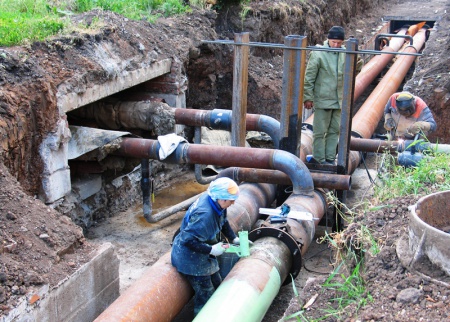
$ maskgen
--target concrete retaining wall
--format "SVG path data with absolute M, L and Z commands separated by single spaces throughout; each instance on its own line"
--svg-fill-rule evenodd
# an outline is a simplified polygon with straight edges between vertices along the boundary
M 38 293 L 39 300 L 30 305 L 30 299 L 24 299 L 17 308 L 11 311 L 7 316 L 2 318 L 1 322 L 17 321 L 26 322 L 55 322 L 59 321 L 72 322 L 91 322 L 113 302 L 119 295 L 119 261 L 115 253 L 113 245 L 109 243 L 104 243 L 97 251 L 93 259 L 79 269 L 72 275 L 53 288 L 43 287 Z

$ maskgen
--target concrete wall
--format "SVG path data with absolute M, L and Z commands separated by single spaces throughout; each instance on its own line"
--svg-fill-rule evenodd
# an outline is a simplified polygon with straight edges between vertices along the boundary
M 37 301 L 32 300 L 32 298 L 23 300 L 16 309 L 12 310 L 6 317 L 2 317 L 1 322 L 18 321 L 25 322 L 91 322 L 113 302 L 119 295 L 119 261 L 116 255 L 112 244 L 107 243 L 100 246 L 92 260 L 80 268 L 72 275 L 51 289 L 47 286 L 40 289 L 38 293 L 33 295 Z

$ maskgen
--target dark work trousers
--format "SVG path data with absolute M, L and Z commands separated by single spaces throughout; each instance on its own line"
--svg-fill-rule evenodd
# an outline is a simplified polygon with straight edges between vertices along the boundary
M 214 292 L 219 286 L 222 281 L 222 279 L 218 271 L 212 275 L 206 276 L 195 276 L 183 274 L 185 276 L 195 292 L 194 299 L 194 313 L 196 316 L 213 294 Z

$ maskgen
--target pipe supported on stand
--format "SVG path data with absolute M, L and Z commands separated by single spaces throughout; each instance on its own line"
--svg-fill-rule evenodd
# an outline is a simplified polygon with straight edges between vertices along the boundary
M 260 320 L 271 303 L 271 297 L 275 296 L 279 289 L 279 285 L 285 280 L 288 274 L 287 271 L 291 272 L 293 268 L 285 269 L 289 266 L 295 266 L 299 262 L 298 257 L 306 251 L 310 243 L 310 239 L 314 236 L 314 228 L 318 221 L 314 220 L 310 223 L 304 222 L 298 224 L 289 219 L 286 226 L 260 227 L 261 235 L 267 234 L 256 239 L 255 245 L 266 244 L 275 254 L 255 252 L 255 256 L 258 259 L 249 265 L 243 260 L 243 264 L 236 264 L 242 266 L 242 270 L 237 265 L 230 274 L 226 284 L 221 285 L 221 288 L 227 290 L 233 287 L 232 282 L 245 280 L 245 287 L 239 287 L 242 293 L 249 291 L 254 293 L 250 296 L 253 300 L 257 299 L 261 304 L 249 321 L 255 318 Z M 136 312 L 141 311 L 142 313 L 137 320 L 142 321 L 168 321 L 151 315 L 153 311 L 159 311 L 160 316 L 173 316 L 174 311 L 171 311 L 171 307 L 168 303 L 183 301 L 177 294 L 173 294 L 173 298 L 168 298 L 152 297 L 152 291 L 155 286 L 151 285 L 147 286 L 148 294 L 135 294 L 137 286 L 141 283 L 140 280 L 129 288 L 130 294 L 124 297 L 133 298 L 134 295 L 134 301 L 125 301 L 122 296 L 107 309 L 96 321 L 126 321 L 128 311 Z M 294 186 L 298 188 L 286 201 L 290 206 L 293 211 L 302 211 L 314 214 L 319 220 L 325 211 L 325 203 L 322 197 L 314 190 L 311 195 L 312 178 L 309 178 L 307 184 L 302 187 L 297 180 L 293 181 Z M 246 198 L 244 192 L 238 200 L 239 201 L 242 197 L 245 205 L 242 206 L 230 207 L 229 210 L 238 208 L 239 212 L 238 220 L 230 220 L 233 224 L 244 222 L 245 216 L 249 217 L 248 223 L 259 216 L 258 210 L 261 205 L 255 205 L 253 198 L 253 192 Z M 177 291 L 182 292 L 184 288 L 191 289 L 185 280 L 180 280 L 180 276 L 172 266 L 167 263 L 165 267 L 175 274 L 172 276 L 165 277 L 164 282 Z M 280 164 L 280 160 L 269 165 L 266 158 L 262 163 L 259 158 L 255 158 L 256 163 L 263 165 L 256 167 L 263 169 L 292 170 L 296 167 L 286 164 Z M 156 155 L 157 150 L 156 145 L 151 144 L 149 145 L 140 142 L 141 148 L 146 150 L 136 157 L 148 157 L 148 155 Z M 222 164 L 225 166 L 234 166 L 253 167 L 255 162 L 247 157 L 239 164 Z M 253 273 L 255 269 L 259 270 L 271 284 L 265 288 L 264 282 L 259 279 L 251 280 L 256 274 Z M 180 151 L 175 158 L 187 158 L 191 161 L 203 158 L 196 156 L 194 159 L 186 150 Z M 226 313 L 235 316 L 245 310 L 244 306 Z M 287 265 L 279 268 L 279 260 L 285 257 L 295 259 L 291 261 L 286 258 Z M 220 300 L 209 301 L 205 307 L 220 303 L 222 304 L 223 296 Z M 243 227 L 234 228 L 237 232 L 241 228 L 248 231 L 250 228 L 246 222 Z M 153 266 L 144 275 L 148 277 L 154 274 Z M 234 300 L 236 293 L 228 291 L 220 295 L 225 296 L 232 294 Z M 132 149 L 128 147 L 124 150 L 122 146 L 122 153 L 130 153 Z M 246 309 L 251 309 L 251 303 L 244 299 L 246 305 Z M 274 154 L 271 155 L 272 159 L 266 153 L 268 152 L 263 152 L 264 156 L 269 159 L 274 160 Z M 307 171 L 300 166 L 300 173 L 306 176 Z M 264 184 L 257 185 L 245 184 L 241 186 L 251 185 L 252 189 L 258 186 L 263 186 Z M 109 315 L 120 312 L 115 318 L 111 319 Z M 272 195 L 272 199 L 265 199 L 270 205 L 275 195 Z M 217 318 L 217 311 L 208 317 Z M 252 269 L 252 274 L 247 274 L 250 266 Z M 218 158 L 222 158 L 226 155 L 219 153 Z M 209 151 L 214 153 L 219 151 L 213 149 Z M 251 214 L 242 215 L 244 211 Z M 261 197 L 266 193 L 261 191 Z M 254 233 L 258 235 L 258 228 Z M 202 159 L 200 162 L 209 162 Z M 252 155 L 252 157 L 257 157 L 257 155 Z M 242 191 L 247 190 L 242 187 Z M 209 318 L 208 322 L 213 321 Z M 213 160 L 216 162 L 217 158 Z M 202 314 L 203 310 L 198 317 Z
M 220 316 L 227 316 L 226 321 L 242 321 L 243 316 L 248 321 L 261 321 L 265 313 L 264 308 L 267 310 L 273 300 L 272 296 L 274 287 L 278 289 L 283 278 L 283 269 L 277 269 L 276 263 L 287 255 L 288 251 L 281 248 L 277 250 L 274 248 L 270 258 L 277 258 L 269 265 L 261 264 L 257 266 L 253 264 L 254 269 L 265 268 L 262 272 L 258 272 L 262 277 L 256 281 L 249 277 L 246 265 L 239 263 L 253 260 L 253 252 L 249 259 L 245 258 L 240 260 L 232 271 L 223 282 L 194 320 L 198 322 L 205 321 L 222 321 Z M 314 235 L 314 229 L 315 225 L 314 219 L 309 228 L 304 220 L 300 223 L 301 227 L 300 232 L 302 232 L 300 239 L 305 252 Z M 223 311 L 223 301 L 235 294 L 237 289 L 240 296 L 240 302 L 239 307 L 234 308 L 231 315 L 229 310 L 226 315 Z M 299 197 L 293 194 L 286 200 L 286 204 L 290 205 L 291 209 L 297 209 L 309 204 L 308 201 L 295 199 Z M 356 127 L 367 128 L 371 129 L 366 122 L 357 120 L 355 121 Z M 311 214 L 318 214 L 317 219 L 322 218 L 326 208 L 314 210 Z M 352 151 L 349 157 L 359 160 L 360 156 L 356 151 Z M 411 46 L 404 50 L 409 51 L 415 50 L 417 52 L 423 47 L 419 40 L 418 48 L 407 49 L 413 47 Z M 356 167 L 350 165 L 347 172 L 352 173 Z M 415 58 L 402 61 L 406 66 L 410 60 L 411 63 Z M 291 230 L 290 236 L 297 236 Z M 387 97 L 383 102 L 383 107 L 387 99 Z M 398 68 L 395 72 L 400 72 Z M 374 127 L 371 132 L 373 134 Z M 295 223 L 291 226 L 296 226 Z M 254 305 L 255 302 L 259 304 Z

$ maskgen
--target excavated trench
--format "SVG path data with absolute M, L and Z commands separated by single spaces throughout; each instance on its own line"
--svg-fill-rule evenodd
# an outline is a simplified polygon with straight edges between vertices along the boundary
M 150 232 L 171 234 L 182 214 L 181 209 L 173 210 L 174 215 L 158 224 L 148 219 L 160 210 L 152 200 L 154 190 L 159 203 L 158 193 L 172 183 L 174 178 L 192 170 L 194 166 L 211 164 L 215 167 L 236 167 L 229 175 L 240 181 L 244 181 L 243 190 L 247 196 L 231 215 L 236 230 L 255 230 L 253 237 L 256 244 L 255 256 L 257 260 L 269 257 L 267 249 L 277 254 L 290 267 L 284 267 L 276 257 L 270 264 L 268 276 L 275 270 L 279 272 L 256 314 L 255 320 L 262 319 L 270 304 L 289 274 L 298 276 L 301 263 L 316 233 L 323 225 L 329 211 L 323 195 L 313 188 L 335 189 L 338 183 L 344 192 L 351 186 L 349 177 L 361 162 L 361 152 L 375 152 L 369 143 L 381 120 L 382 102 L 403 83 L 405 77 L 413 68 L 414 54 L 419 53 L 425 40 L 424 31 L 421 36 L 398 56 L 395 63 L 385 68 L 384 62 L 375 63 L 382 69 L 372 75 L 370 81 L 357 79 L 355 84 L 362 103 L 356 109 L 347 111 L 346 121 L 353 117 L 353 126 L 346 135 L 354 134 L 354 141 L 341 149 L 361 148 L 347 158 L 340 154 L 337 167 L 323 169 L 305 165 L 305 156 L 310 153 L 312 119 L 304 117 L 301 137 L 303 148 L 298 158 L 289 151 L 240 147 L 246 130 L 270 134 L 273 146 L 277 147 L 280 142 L 296 140 L 289 129 L 291 116 L 301 114 L 299 106 L 285 97 L 271 104 L 282 108 L 258 109 L 254 99 L 247 111 L 232 108 L 232 114 L 227 114 L 236 99 L 247 100 L 237 92 L 245 87 L 251 97 L 265 90 L 251 91 L 258 85 L 256 77 L 234 89 L 230 65 L 217 79 L 206 71 L 197 79 L 201 59 L 204 67 L 221 55 L 227 57 L 219 64 L 226 64 L 232 58 L 230 45 L 215 44 L 215 53 L 205 44 L 198 47 L 203 56 L 186 70 L 176 60 L 162 59 L 144 68 L 118 75 L 115 80 L 101 86 L 95 86 L 82 93 L 62 97 L 58 102 L 60 113 L 66 114 L 72 138 L 67 145 L 67 159 L 61 158 L 62 167 L 71 171 L 54 171 L 47 179 L 43 195 L 48 204 L 55 202 L 55 208 L 64 213 L 69 213 L 75 222 L 86 229 L 95 231 L 98 222 L 110 218 L 109 212 L 117 213 L 134 206 L 130 221 L 138 220 L 141 228 Z M 154 256 L 155 265 L 143 272 L 145 283 L 135 275 L 138 282 L 121 286 L 125 292 L 98 317 L 98 321 L 108 321 L 116 313 L 114 320 L 124 319 L 131 310 L 138 311 L 137 320 L 163 320 L 176 315 L 189 301 L 192 292 L 173 270 L 167 276 L 157 275 L 171 269 L 163 257 L 157 260 L 170 247 L 166 244 Z M 224 140 L 235 146 L 201 147 L 181 141 L 175 142 L 175 146 L 164 161 L 161 156 L 164 144 L 157 137 L 175 133 L 191 142 L 197 140 L 193 128 L 207 127 L 227 132 Z M 291 210 L 310 214 L 317 221 L 305 222 L 293 220 L 287 225 L 271 225 L 266 221 L 261 225 L 259 209 L 279 206 L 284 203 L 290 204 Z M 244 293 L 233 313 L 237 322 L 249 308 L 248 304 L 262 299 L 257 297 L 246 297 Z M 222 99 L 212 107 L 211 91 L 199 94 L 209 84 L 204 84 L 206 73 Z M 211 304 L 210 312 L 216 312 L 215 304 L 232 292 L 235 280 L 229 279 L 230 290 L 221 290 Z M 281 79 L 291 83 L 295 77 L 289 78 L 289 70 L 286 66 L 278 76 L 279 89 L 284 95 L 289 90 L 281 85 Z M 259 265 L 250 262 L 239 267 L 234 276 L 238 280 L 244 279 L 250 268 Z M 152 288 L 155 277 L 162 280 L 167 293 L 156 300 L 156 291 Z M 383 26 L 379 33 L 390 34 L 406 22 L 396 20 Z M 353 70 L 347 70 L 347 100 L 351 95 Z M 381 50 L 368 41 L 366 63 L 370 66 L 371 50 Z M 277 186 L 293 186 L 288 195 L 280 195 Z M 202 190 L 196 183 L 197 191 L 176 191 L 189 198 Z M 283 52 L 284 57 L 293 53 L 275 46 L 267 52 Z M 61 157 L 60 152 L 49 149 L 48 160 Z M 193 102 L 189 90 L 197 92 L 198 101 Z M 245 65 L 233 66 L 240 72 L 246 72 Z M 246 122 L 237 119 L 235 115 L 246 115 Z M 93 242 L 103 240 L 91 232 Z M 130 239 L 136 239 L 139 231 L 130 233 Z M 142 200 L 142 214 L 135 200 Z M 298 72 L 302 64 L 290 64 Z M 210 321 L 210 316 L 204 315 L 198 320 Z M 264 55 L 251 57 L 250 64 Z M 66 195 L 65 201 L 60 203 L 60 195 Z M 427 23 L 431 28 L 435 21 L 431 19 Z M 400 51 L 403 43 L 391 51 Z M 188 88 L 186 80 L 196 85 Z M 373 115 L 374 119 L 367 123 L 368 116 Z M 53 185 L 55 181 L 63 182 L 63 185 Z M 168 200 L 167 204 L 176 204 L 175 200 Z M 267 46 L 267 42 L 261 42 L 261 47 Z M 265 51 L 259 47 L 254 52 Z M 397 38 L 391 38 L 391 46 Z M 159 317 L 151 316 L 158 311 Z M 409 20 L 414 25 L 418 20 Z M 180 321 L 186 318 L 177 316 Z
M 196 319 L 200 321 L 210 321 L 211 314 L 238 321 L 245 316 L 248 321 L 262 319 L 283 283 L 289 284 L 288 275 L 297 276 L 301 267 L 301 259 L 306 253 L 315 235 L 315 228 L 327 211 L 325 197 L 313 189 L 313 178 L 302 161 L 290 160 L 289 155 L 278 150 L 239 148 L 239 138 L 251 127 L 252 121 L 242 122 L 233 116 L 243 114 L 239 108 L 233 107 L 233 114 L 227 115 L 224 110 L 189 112 L 182 107 L 172 108 L 161 103 L 161 99 L 147 93 L 134 92 L 133 95 L 116 95 L 129 98 L 126 102 L 109 98 L 74 111 L 68 115 L 73 137 L 79 141 L 74 145 L 95 147 L 79 153 L 88 154 L 87 159 L 76 157 L 77 161 L 87 162 L 105 155 L 105 150 L 114 156 L 145 160 L 159 160 L 163 164 L 211 164 L 224 167 L 232 166 L 283 171 L 293 185 L 292 195 L 276 201 L 275 187 L 270 185 L 278 181 L 269 178 L 275 173 L 264 173 L 254 178 L 235 175 L 239 168 L 229 175 L 238 181 L 247 181 L 241 187 L 243 194 L 229 215 L 233 229 L 251 231 L 250 237 L 255 243 L 249 259 L 241 259 L 223 284 Z M 138 320 L 156 320 L 174 316 L 186 304 L 192 292 L 163 256 L 134 284 L 103 312 L 95 321 L 117 320 L 129 315 L 132 310 Z M 412 43 L 412 36 L 403 38 L 394 44 L 396 37 L 387 42 L 386 48 L 390 52 L 401 51 L 405 39 L 409 40 L 409 44 L 394 64 L 387 69 L 378 85 L 369 95 L 358 111 L 351 113 L 351 102 L 347 102 L 349 109 L 343 115 L 348 118 L 353 116 L 352 132 L 356 134 L 355 138 L 364 140 L 371 138 L 382 116 L 383 103 L 399 87 L 410 70 L 416 54 L 420 52 L 425 42 L 425 28 Z M 231 147 L 219 148 L 190 145 L 178 139 L 171 142 L 169 152 L 165 151 L 164 128 L 153 126 L 156 122 L 170 124 L 169 128 L 180 123 L 180 119 L 185 120 L 180 124 L 190 126 L 210 126 L 217 129 L 231 131 Z M 255 228 L 261 208 L 271 207 L 275 201 L 277 205 L 287 204 L 293 212 L 310 214 L 314 219 L 310 222 L 287 219 L 288 224 L 273 224 L 270 218 Z M 149 223 L 158 221 L 151 214 L 152 210 L 148 195 L 152 188 L 153 173 L 148 163 L 141 161 L 141 186 L 143 194 L 143 214 Z M 324 170 L 340 174 L 352 173 L 360 162 L 360 152 L 350 153 L 349 159 L 342 157 L 344 150 L 338 156 L 338 168 L 330 169 L 310 168 L 311 172 L 319 174 Z M 366 72 L 376 66 L 377 73 L 371 72 L 370 82 L 361 77 L 355 79 L 356 99 L 383 69 L 389 59 L 374 62 L 368 60 Z M 280 127 L 281 137 L 285 134 L 292 114 L 299 110 L 299 106 L 292 106 L 289 97 L 282 106 Z M 263 295 L 256 295 L 250 284 L 241 283 L 247 278 L 251 266 L 263 282 L 268 284 L 260 289 Z M 217 314 L 224 306 L 220 304 L 223 298 L 228 298 L 237 288 L 244 292 L 233 309 Z M 300 157 L 304 163 L 306 155 L 310 154 L 311 128 L 302 131 L 303 141 Z M 294 78 L 285 73 L 298 73 L 305 57 L 302 61 L 294 63 L 288 61 L 294 68 L 285 67 L 283 77 L 290 84 Z M 86 126 L 89 120 L 109 129 L 97 134 Z M 264 132 L 269 121 L 256 117 L 254 129 Z M 240 74 L 246 74 L 246 64 L 238 65 L 238 54 L 245 55 L 245 51 L 235 54 L 235 69 Z M 245 79 L 233 93 L 234 99 L 243 100 L 239 93 L 247 86 Z M 347 72 L 347 91 L 351 94 L 353 71 L 350 66 Z M 161 287 L 164 283 L 165 295 L 155 300 L 155 291 Z M 368 113 L 377 114 L 374 121 L 367 123 Z M 114 129 L 132 128 L 130 132 L 114 133 Z M 259 265 L 261 259 L 270 264 L 266 269 Z M 249 304 L 259 302 L 257 309 L 249 310 Z M 171 99 L 177 101 L 173 94 L 167 94 L 164 100 Z M 307 125 L 312 126 L 311 117 L 303 122 Z M 133 138 L 137 128 L 141 138 Z M 162 132 L 155 141 L 154 134 L 158 131 Z M 103 151 L 93 156 L 90 152 L 97 150 Z M 291 54 L 288 47 L 284 53 L 285 57 Z M 323 188 L 328 189 L 333 188 L 327 182 Z M 387 38 L 391 34 L 387 26 L 388 32 L 382 35 Z M 340 149 L 351 149 L 351 145 L 340 147 Z M 129 302 L 140 298 L 134 306 Z M 278 258 L 272 263 L 269 259 L 273 256 Z M 408 28 L 400 28 L 401 32 L 406 33 Z M 141 99 L 134 102 L 129 96 Z M 100 145 L 86 144 L 86 140 Z M 234 121 L 238 128 L 230 126 Z M 278 146 L 277 137 L 273 145 Z M 300 88 L 295 82 L 293 88 Z M 152 88 L 150 80 L 147 88 Z M 296 138 L 287 136 L 291 141 Z M 282 119 L 287 116 L 288 122 Z M 395 78 L 394 85 L 390 83 Z
M 301 258 L 306 252 L 315 234 L 315 227 L 326 213 L 327 208 L 323 196 L 313 190 L 312 180 L 302 162 L 286 163 L 287 154 L 273 154 L 270 150 L 260 149 L 253 153 L 252 149 L 235 147 L 217 149 L 197 147 L 178 141 L 172 152 L 174 156 L 170 161 L 176 163 L 202 163 L 210 161 L 215 165 L 224 166 L 252 167 L 264 169 L 283 170 L 291 179 L 293 186 L 292 195 L 280 202 L 289 205 L 292 212 L 307 213 L 318 221 L 287 220 L 288 224 L 273 224 L 270 218 L 257 228 L 253 227 L 258 219 L 260 207 L 269 207 L 275 200 L 274 187 L 246 183 L 241 186 L 243 193 L 229 215 L 233 228 L 237 231 L 251 229 L 250 238 L 256 243 L 249 258 L 240 260 L 226 279 L 196 319 L 200 321 L 211 321 L 211 314 L 228 320 L 238 321 L 244 317 L 247 321 L 261 320 L 279 289 L 290 273 L 293 277 L 297 276 L 301 267 Z M 137 315 L 137 319 L 154 319 L 173 316 L 186 304 L 191 292 L 186 282 L 179 278 L 165 255 L 147 271 L 139 281 L 133 285 L 103 313 L 95 321 L 115 320 L 132 312 Z M 397 78 L 393 85 L 381 80 L 377 87 L 383 88 L 373 91 L 379 104 L 374 106 L 374 99 L 368 98 L 369 104 L 373 114 L 378 113 L 376 122 L 367 123 L 358 118 L 358 113 L 364 113 L 364 119 L 367 119 L 367 107 L 363 105 L 354 117 L 355 122 L 351 130 L 361 139 L 370 139 L 381 117 L 385 101 L 400 85 L 415 59 L 414 53 L 419 53 L 425 42 L 425 29 L 418 32 L 413 46 L 412 39 L 403 54 L 383 77 L 387 79 Z M 123 156 L 157 159 L 161 157 L 162 141 L 124 138 L 119 144 L 118 155 Z M 257 272 L 262 284 L 268 283 L 255 293 L 250 284 L 245 283 L 250 267 Z M 244 294 L 236 295 L 239 299 L 232 310 L 222 311 L 224 307 L 220 302 L 235 292 L 238 287 Z M 358 152 L 348 160 L 343 157 L 338 157 L 338 166 L 349 163 L 348 173 L 352 173 L 360 161 Z M 161 283 L 165 286 L 164 296 L 155 298 L 155 292 L 160 292 Z M 300 157 L 304 159 L 309 148 L 305 146 Z M 273 160 L 270 165 L 265 162 L 260 162 L 259 158 Z M 263 262 L 269 263 L 268 267 L 261 266 L 259 260 L 264 258 Z M 228 123 L 220 111 L 220 122 Z M 302 136 L 308 137 L 308 130 L 304 130 Z M 260 201 L 250 206 L 251 199 Z M 363 85 L 356 80 L 358 90 Z M 134 305 L 129 301 L 141 299 Z M 170 299 L 171 307 L 164 304 Z M 256 306 L 248 307 L 252 303 L 260 303 Z M 233 113 L 240 115 L 238 110 L 233 109 Z M 294 173 L 300 176 L 301 180 L 296 179 Z M 274 271 L 278 272 L 276 277 L 272 275 Z M 395 51 L 402 47 L 401 42 Z M 169 287 L 169 281 L 175 285 Z M 348 79 L 352 79 L 349 71 Z M 307 119 L 304 124 L 310 124 Z M 274 262 L 268 259 L 274 257 Z

